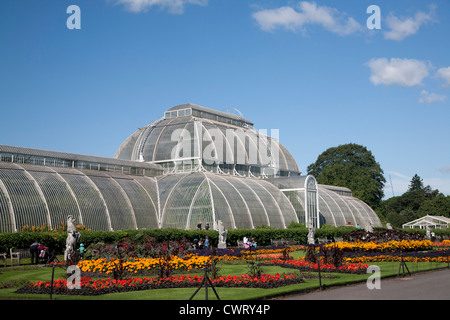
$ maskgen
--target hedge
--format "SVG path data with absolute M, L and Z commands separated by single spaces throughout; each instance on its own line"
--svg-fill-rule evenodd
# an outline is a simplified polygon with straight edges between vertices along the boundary
M 112 243 L 123 240 L 128 237 L 135 239 L 147 235 L 153 237 L 159 242 L 166 240 L 179 240 L 186 239 L 192 242 L 196 239 L 205 239 L 205 235 L 209 237 L 211 245 L 217 246 L 218 240 L 218 232 L 213 230 L 192 230 L 170 229 L 152 229 L 150 230 L 134 230 L 114 231 L 110 232 L 106 231 L 82 231 L 80 241 L 87 246 L 93 243 Z M 67 235 L 65 232 L 40 232 L 0 233 L 0 252 L 9 252 L 9 248 L 17 248 L 15 249 L 28 248 L 35 241 L 39 242 L 48 247 L 51 251 L 54 250 L 58 253 L 63 253 L 65 248 L 65 243 Z M 227 242 L 232 246 L 237 246 L 237 240 L 241 240 L 245 237 L 253 237 L 259 246 L 271 245 L 271 239 L 292 238 L 305 244 L 308 231 L 304 228 L 286 229 L 279 229 L 269 228 L 267 229 L 243 229 L 229 230 L 227 236 Z
M 193 242 L 195 238 L 205 239 L 208 236 L 212 245 L 217 247 L 218 237 L 218 232 L 213 230 L 192 230 L 170 229 L 151 229 L 147 230 L 101 231 L 81 231 L 81 237 L 80 242 L 87 246 L 94 243 L 112 243 L 123 240 L 128 237 L 134 239 L 147 235 L 153 237 L 159 242 L 166 240 L 179 240 L 186 239 Z M 65 232 L 40 231 L 42 232 L 35 232 L 0 233 L 0 253 L 5 252 L 9 253 L 9 248 L 14 248 L 19 249 L 28 248 L 35 241 L 41 243 L 57 253 L 63 253 L 65 248 L 65 243 L 67 235 Z M 297 226 L 285 229 L 266 228 L 246 229 L 240 229 L 228 230 L 227 243 L 232 246 L 237 246 L 237 240 L 241 240 L 245 237 L 253 237 L 258 246 L 267 246 L 271 244 L 271 239 L 294 239 L 299 242 L 305 244 L 307 241 L 308 230 L 302 226 Z M 354 227 L 333 227 L 325 225 L 315 231 L 315 237 L 332 239 L 335 237 L 343 237 L 344 235 L 356 230 Z M 450 235 L 450 230 L 434 230 L 438 236 L 446 235 Z M 409 230 L 401 229 L 404 231 L 418 231 L 417 229 L 413 230 Z M 426 233 L 423 229 L 420 233 Z

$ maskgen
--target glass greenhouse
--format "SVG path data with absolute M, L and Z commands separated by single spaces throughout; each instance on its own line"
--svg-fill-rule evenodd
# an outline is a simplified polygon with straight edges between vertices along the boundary
M 263 225 L 285 229 L 291 222 L 312 223 L 316 228 L 325 223 L 334 226 L 348 225 L 381 226 L 381 222 L 374 211 L 365 203 L 353 197 L 351 191 L 347 188 L 319 185 L 313 176 L 301 176 L 296 162 L 287 149 L 279 143 L 277 139 L 253 128 L 253 123 L 237 114 L 222 112 L 191 104 L 184 104 L 168 109 L 163 117 L 136 131 L 119 148 L 114 158 L 105 158 L 0 145 L 0 232 L 18 232 L 25 226 L 38 226 L 45 224 L 51 228 L 59 226 L 70 215 L 74 216 L 77 224 L 82 224 L 93 230 L 112 230 L 168 228 L 195 229 L 199 222 L 208 223 L 213 228 L 217 220 L 222 220 L 226 229 L 253 228 Z
M 162 165 L 167 173 L 198 170 L 203 168 L 209 171 L 247 176 L 263 177 L 277 175 L 284 176 L 299 175 L 298 166 L 290 152 L 273 137 L 269 137 L 263 130 L 258 131 L 253 128 L 253 123 L 239 116 L 214 110 L 191 104 L 185 104 L 173 107 L 166 111 L 164 117 L 140 129 L 131 135 L 120 147 L 115 156 L 118 159 L 152 162 Z

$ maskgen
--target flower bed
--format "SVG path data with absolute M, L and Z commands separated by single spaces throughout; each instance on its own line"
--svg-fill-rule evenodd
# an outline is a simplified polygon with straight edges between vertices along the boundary
M 333 264 L 327 263 L 323 263 L 323 261 L 320 261 L 320 268 L 321 272 L 353 273 L 358 274 L 366 273 L 368 265 L 360 262 L 354 263 L 350 263 L 348 262 L 341 266 L 342 267 L 336 268 Z M 304 271 L 318 271 L 319 267 L 318 263 L 307 262 L 304 258 L 301 258 L 297 260 L 294 259 L 288 260 L 275 259 L 275 260 L 266 261 L 266 264 L 276 265 L 289 268 L 295 268 Z
M 409 262 L 435 262 L 448 263 L 450 260 L 450 249 L 441 250 L 434 250 L 423 252 L 409 252 L 404 254 L 400 253 L 393 253 L 387 254 L 372 252 L 374 253 L 351 254 L 344 258 L 346 262 L 356 263 L 358 262 L 362 263 L 379 262 L 397 262 L 401 261 L 402 255 L 404 261 Z
M 118 259 L 108 260 L 104 258 L 92 260 L 81 260 L 78 264 L 82 272 L 104 273 L 109 274 L 113 272 L 116 267 L 120 262 Z M 169 267 L 174 270 L 184 270 L 188 271 L 197 268 L 203 268 L 210 258 L 206 256 L 201 257 L 197 256 L 187 256 L 186 258 L 182 258 L 175 256 L 170 256 Z M 140 271 L 150 271 L 159 268 L 160 260 L 156 258 L 132 258 L 122 262 L 122 268 L 126 271 L 132 273 L 137 273 Z
M 362 241 L 350 242 L 342 241 L 328 244 L 324 246 L 330 248 L 336 247 L 345 251 L 367 251 L 365 252 L 374 251 L 410 251 L 431 250 L 433 247 L 433 243 L 429 240 L 404 240 L 400 241 L 376 242 L 371 241 L 369 242 L 360 242 Z
M 182 276 L 173 276 L 161 279 L 159 277 L 149 278 L 138 278 L 134 277 L 121 280 L 110 279 L 110 278 L 94 280 L 88 277 L 81 277 L 80 289 L 68 289 L 66 279 L 55 280 L 53 284 L 53 294 L 94 295 L 139 290 L 143 290 L 167 288 L 175 288 L 198 287 L 203 280 L 203 276 L 180 275 Z M 259 278 L 244 274 L 240 276 L 223 276 L 215 279 L 211 279 L 214 286 L 219 287 L 239 287 L 262 288 L 271 288 L 305 282 L 302 278 L 286 274 L 281 275 L 277 273 L 276 275 L 262 274 Z M 51 289 L 51 285 L 50 281 L 39 281 L 19 289 L 15 293 L 50 294 Z
M 436 247 L 450 247 L 450 240 L 442 240 L 444 241 L 437 242 L 433 242 L 433 246 Z
M 184 257 L 172 256 L 170 258 L 168 267 L 173 270 L 180 271 L 189 271 L 193 269 L 203 268 L 205 264 L 209 262 L 212 257 L 207 253 L 211 254 L 211 250 L 200 250 L 193 254 L 188 254 Z M 214 258 L 218 261 L 234 261 L 251 259 L 252 256 L 257 255 L 261 257 L 270 257 L 267 255 L 282 255 L 284 249 L 276 248 L 270 249 L 262 249 L 249 251 L 248 249 L 243 250 L 237 249 L 218 249 Z M 84 272 L 104 273 L 111 274 L 120 262 L 118 259 L 109 259 L 102 258 L 91 260 L 83 260 L 78 263 L 78 267 Z M 152 271 L 159 268 L 160 264 L 160 259 L 156 258 L 130 258 L 122 262 L 122 268 L 129 273 L 138 273 L 142 271 Z M 289 253 L 296 249 L 287 248 Z
M 284 247 L 274 246 L 272 247 L 262 247 L 254 248 L 251 250 L 247 248 L 237 248 L 217 249 L 213 252 L 214 251 L 208 249 L 196 250 L 194 252 L 195 255 L 202 256 L 209 256 L 214 254 L 224 260 L 236 260 L 247 259 L 250 255 L 273 254 L 281 253 L 286 250 L 288 252 L 292 252 L 298 250 L 298 246 L 292 246 Z

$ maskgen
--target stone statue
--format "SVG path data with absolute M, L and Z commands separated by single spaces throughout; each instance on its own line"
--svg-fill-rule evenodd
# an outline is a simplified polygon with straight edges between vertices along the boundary
M 78 240 L 81 236 L 81 234 L 77 231 L 75 226 L 74 224 L 75 220 L 72 215 L 69 215 L 67 219 L 67 229 L 66 248 L 64 254 L 64 260 L 67 261 L 71 261 L 73 257 L 73 255 L 76 251 L 76 245 Z
M 430 226 L 427 225 L 426 228 L 426 234 L 425 239 L 427 240 L 431 240 L 431 231 Z
M 312 222 L 308 222 L 308 231 L 309 229 L 307 243 L 310 245 L 314 245 L 315 243 L 315 229 Z
M 226 247 L 227 230 L 225 228 L 221 219 L 217 221 L 217 226 L 219 234 L 218 239 L 218 248 L 221 249 L 225 249 Z
M 390 223 L 387 223 L 386 226 L 388 230 L 392 230 L 393 228 Z

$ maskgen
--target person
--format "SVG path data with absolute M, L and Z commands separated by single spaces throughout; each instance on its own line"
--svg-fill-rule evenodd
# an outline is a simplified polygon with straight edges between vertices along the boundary
M 202 228 L 202 222 L 200 221 L 197 226 L 197 230 L 201 230 Z
M 46 264 L 47 262 L 49 253 L 48 255 L 48 251 L 49 252 L 48 248 L 44 246 L 41 243 L 39 246 L 39 259 L 45 260 L 44 261 Z
M 31 264 L 38 264 L 39 256 L 39 248 L 40 244 L 38 242 L 34 241 L 31 245 L 30 248 L 31 260 Z
M 210 228 L 210 227 L 209 223 L 206 223 L 205 230 L 209 230 Z
M 198 244 L 198 249 L 201 249 L 199 250 L 203 249 L 203 243 L 201 239 L 199 239 Z
M 256 241 L 255 243 L 253 236 L 250 241 L 252 246 L 255 248 L 257 247 Z
M 207 235 L 205 238 L 204 246 L 207 250 L 209 247 L 209 238 Z
M 81 258 L 85 257 L 84 256 L 84 254 L 86 250 L 86 248 L 85 248 L 83 243 L 81 243 L 79 248 L 77 249 L 80 253 Z
M 195 238 L 193 244 L 194 248 L 197 249 L 198 249 L 198 240 L 199 239 Z
M 248 239 L 245 235 L 243 239 L 244 248 L 249 248 L 249 246 Z

